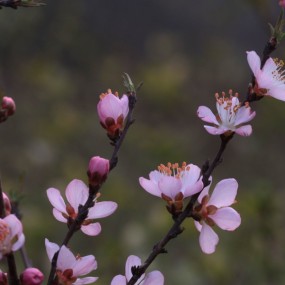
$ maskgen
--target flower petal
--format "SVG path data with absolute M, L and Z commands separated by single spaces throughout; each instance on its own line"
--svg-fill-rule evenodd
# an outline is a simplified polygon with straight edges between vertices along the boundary
M 121 98 L 120 101 L 121 101 L 122 111 L 124 117 L 125 119 L 129 111 L 129 101 L 128 96 L 124 94 Z
M 144 285 L 163 285 L 164 283 L 164 277 L 160 271 L 153 271 L 147 274 L 146 274 L 145 278 L 141 284 Z
M 60 193 L 60 191 L 54 188 L 49 188 L 47 191 L 47 195 L 49 200 L 53 207 L 57 209 L 57 210 L 61 212 L 66 213 L 66 206 L 64 201 Z
M 188 197 L 193 195 L 201 191 L 202 190 L 204 185 L 201 179 L 198 182 L 192 186 L 186 187 L 186 190 L 184 192 L 184 197 Z
M 96 280 L 97 282 L 98 277 L 86 277 L 84 278 L 77 278 L 77 280 L 73 283 L 71 284 L 76 285 L 80 285 L 94 283 Z
M 125 267 L 125 274 L 127 281 L 129 281 L 133 275 L 131 271 L 131 268 L 134 266 L 140 266 L 141 264 L 141 259 L 139 257 L 132 255 L 130 255 L 127 259 Z M 140 283 L 138 282 L 137 282 L 138 284 Z
M 194 220 L 194 224 L 196 228 L 200 233 L 202 229 L 202 226 L 200 222 Z
M 213 219 L 216 224 L 222 229 L 224 230 L 231 231 L 235 230 L 236 228 L 240 226 L 241 222 L 241 218 L 239 214 L 233 208 L 229 207 L 225 207 L 225 208 L 218 209 L 215 214 L 211 215 L 208 216 Z
M 88 217 L 86 218 L 90 219 L 94 219 L 103 218 L 108 216 L 112 214 L 116 210 L 118 206 L 117 203 L 110 201 L 106 201 L 102 202 L 96 202 L 94 206 L 93 207 L 89 209 Z
M 165 176 L 159 181 L 158 185 L 162 193 L 168 196 L 169 197 L 174 199 L 176 195 L 180 192 L 182 187 L 182 183 L 181 180 L 176 178 L 172 176 Z
M 216 118 L 216 117 L 210 109 L 211 108 L 209 108 L 205 106 L 200 106 L 197 111 L 197 114 L 199 118 L 206 122 L 211 123 L 212 123 L 218 126 L 219 124 Z
M 94 256 L 93 255 L 89 255 L 80 258 L 76 260 L 76 263 L 73 268 L 73 275 L 76 276 L 80 276 L 85 275 L 91 272 L 92 271 L 97 269 L 97 263 Z
M 256 112 L 252 112 L 250 107 L 246 107 L 244 106 L 240 108 L 239 108 L 236 114 L 235 122 L 235 126 L 237 126 L 241 124 L 247 123 L 248 122 L 254 118 L 256 114 Z
M 139 180 L 139 182 L 141 186 L 145 190 L 149 193 L 155 196 L 161 197 L 161 192 L 157 184 L 158 183 L 155 183 L 151 180 L 145 179 L 144 177 L 140 177 Z
M 57 269 L 59 269 L 63 271 L 67 269 L 73 269 L 76 263 L 76 259 L 72 252 L 65 246 L 63 245 L 60 249 L 57 262 Z
M 60 248 L 57 244 L 51 242 L 50 243 L 48 239 L 45 239 L 45 244 L 48 257 L 51 262 L 54 255 Z
M 101 231 L 101 226 L 99 222 L 95 223 L 92 223 L 86 226 L 81 226 L 81 231 L 86 234 L 91 236 L 95 236 L 99 234 Z
M 18 236 L 18 240 L 12 245 L 12 251 L 16 251 L 18 250 L 24 245 L 25 241 L 25 237 L 23 233 Z
M 224 133 L 230 129 L 224 128 L 219 127 L 221 128 L 219 128 L 211 126 L 204 125 L 204 127 L 209 134 L 215 135 L 219 135 Z
M 273 98 L 278 99 L 284 101 L 285 101 L 285 85 L 283 82 L 282 85 L 277 86 L 273 88 L 271 88 L 269 92 L 270 96 L 275 97 Z
M 204 222 L 200 233 L 199 240 L 200 246 L 203 252 L 207 254 L 210 254 L 214 252 L 219 240 L 218 236 L 210 226 L 205 223 Z
M 10 214 L 3 219 L 5 223 L 7 223 L 9 227 L 10 231 L 10 235 L 11 239 L 17 235 L 22 234 L 23 230 L 22 224 L 18 218 L 13 214 Z
M 58 211 L 57 209 L 53 208 L 53 214 L 56 220 L 60 221 L 61 222 L 67 223 L 67 219 L 63 217 L 62 212 Z
M 250 136 L 252 132 L 252 128 L 251 125 L 244 125 L 246 126 L 242 126 L 236 129 L 235 132 L 240 135 L 243 136 Z
M 238 184 L 236 180 L 232 178 L 228 178 L 230 179 L 225 179 L 220 181 L 216 186 L 214 190 L 207 205 L 213 205 L 217 207 L 217 208 L 224 207 L 232 205 L 235 201 L 236 193 L 237 195 Z
M 88 195 L 89 191 L 87 187 L 83 181 L 77 179 L 73 179 L 68 185 L 65 193 L 68 201 L 77 213 L 79 205 L 84 205 L 88 198 Z
M 210 184 L 208 186 L 204 187 L 204 188 L 201 192 L 198 198 L 198 201 L 201 205 L 203 197 L 207 195 L 209 195 L 209 190 L 212 183 L 212 177 L 209 178 Z
M 256 76 L 259 71 L 260 71 L 261 63 L 261 62 L 260 58 L 255 51 L 249 51 L 251 52 L 247 52 L 247 57 L 248 63 L 254 75 Z
M 126 277 L 122 275 L 118 275 L 114 277 L 111 282 L 111 285 L 126 285 L 127 283 Z

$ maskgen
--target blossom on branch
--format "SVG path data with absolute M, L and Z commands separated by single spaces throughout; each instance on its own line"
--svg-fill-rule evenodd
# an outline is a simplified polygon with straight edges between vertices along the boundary
M 285 0 L 280 0 L 279 3 L 279 5 L 283 8 L 285 8 Z
M 90 255 L 82 257 L 78 256 L 74 256 L 72 252 L 64 245 L 60 248 L 57 244 L 50 242 L 45 238 L 45 244 L 47 253 L 50 261 L 52 261 L 54 255 L 58 250 L 59 252 L 56 267 L 56 274 L 59 281 L 58 284 L 64 285 L 68 285 L 75 284 L 73 285 L 89 284 L 95 282 L 99 277 L 93 277 L 77 278 L 79 277 L 88 274 L 92 271 L 97 269 L 97 263 L 94 256 Z
M 185 161 L 180 168 L 178 163 L 173 164 L 169 163 L 166 165 L 161 164 L 157 170 L 152 171 L 149 175 L 149 179 L 141 177 L 139 179 L 139 183 L 145 190 L 151 194 L 159 197 L 166 201 L 168 205 L 167 208 L 172 213 L 178 213 L 182 211 L 183 205 L 183 199 L 197 193 L 202 190 L 203 186 L 201 179 L 201 169 L 197 166 L 193 164 L 186 165 Z
M 121 275 L 118 275 L 113 278 L 111 282 L 111 285 L 126 285 L 132 277 L 133 276 L 132 271 L 132 267 L 137 267 L 141 265 L 141 259 L 136 256 L 132 255 L 130 256 L 129 256 L 126 262 L 125 269 L 125 276 Z M 139 278 L 135 284 L 136 285 L 163 285 L 164 283 L 164 277 L 160 271 L 153 271 L 147 274 L 144 274 Z
M 206 125 L 204 127 L 209 134 L 216 135 L 230 135 L 234 132 L 242 136 L 247 136 L 251 135 L 252 131 L 251 125 L 243 125 L 255 117 L 256 113 L 251 111 L 251 109 L 248 104 L 241 107 L 240 103 L 238 99 L 238 94 L 233 95 L 232 90 L 229 90 L 229 97 L 226 97 L 225 92 L 222 92 L 222 97 L 220 97 L 218 93 L 215 94 L 216 100 L 216 106 L 218 113 L 216 116 L 207 106 L 200 106 L 197 111 L 197 114 L 199 118 L 206 122 L 214 124 L 214 126 L 210 126 Z
M 44 280 L 44 276 L 42 272 L 39 269 L 35 268 L 27 268 L 21 273 L 20 277 L 21 285 L 38 285 L 42 284 L 43 280 Z
M 129 104 L 128 95 L 123 95 L 120 99 L 118 93 L 112 94 L 112 91 L 110 89 L 105 93 L 100 94 L 100 100 L 97 106 L 97 109 L 101 125 L 107 130 L 108 135 L 111 139 L 115 139 L 119 137 L 120 133 L 123 128 L 124 121 L 128 115 L 129 109 Z
M 109 160 L 102 158 L 98 156 L 95 156 L 90 159 L 88 170 L 87 173 L 89 180 L 89 184 L 93 186 L 101 185 L 106 179 L 109 172 L 109 166 L 110 168 L 109 161 Z
M 1 260 L 4 255 L 11 253 L 10 252 L 19 250 L 23 245 L 25 241 L 25 237 L 23 233 L 23 229 L 22 224 L 19 220 L 14 214 L 11 214 L 0 220 L 0 258 Z
M 87 186 L 81 180 L 73 179 L 68 185 L 65 192 L 68 203 L 66 205 L 60 193 L 60 191 L 54 188 L 49 188 L 47 191 L 47 195 L 50 202 L 54 208 L 53 213 L 54 216 L 58 221 L 70 224 L 76 219 L 78 214 L 79 208 L 85 204 L 88 198 L 89 194 L 89 190 Z M 94 236 L 98 235 L 101 231 L 101 226 L 99 222 L 93 223 L 92 220 L 106 217 L 112 214 L 116 209 L 118 205 L 114 202 L 110 201 L 98 202 L 96 201 L 93 207 L 89 208 L 87 217 L 83 222 L 81 226 L 81 231 L 88 235 Z
M 261 62 L 260 58 L 255 51 L 251 51 L 247 53 L 247 59 L 250 67 L 255 77 L 256 83 L 254 87 L 254 90 L 257 95 L 263 96 L 265 95 L 273 97 L 280 100 L 285 101 L 285 80 L 283 66 L 284 68 L 284 61 L 273 60 L 272 58 L 268 58 L 261 70 Z
M 240 216 L 234 209 L 229 206 L 236 202 L 235 199 L 237 193 L 238 185 L 237 180 L 230 178 L 232 179 L 224 179 L 218 183 L 213 191 L 212 195 L 209 195 L 209 191 L 210 185 L 204 188 L 200 194 L 198 198 L 198 205 L 194 209 L 193 216 L 195 219 L 195 225 L 200 233 L 199 241 L 201 248 L 204 253 L 210 254 L 214 252 L 219 240 L 218 235 L 213 231 L 212 227 L 216 225 L 222 229 L 228 231 L 232 231 L 239 227 L 241 220 Z

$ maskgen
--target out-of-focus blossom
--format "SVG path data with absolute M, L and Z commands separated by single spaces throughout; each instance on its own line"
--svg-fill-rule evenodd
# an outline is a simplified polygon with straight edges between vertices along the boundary
M 45 238 L 45 244 L 47 253 L 50 261 L 51 261 L 55 253 L 60 249 L 58 256 L 56 268 L 56 274 L 61 285 L 70 285 L 72 284 L 76 285 L 89 284 L 95 282 L 99 277 L 93 277 L 77 278 L 79 277 L 88 274 L 92 271 L 97 269 L 97 263 L 94 256 L 90 255 L 82 257 L 78 256 L 74 256 L 72 252 L 64 245 L 60 248 L 57 244 L 50 242 Z
M 54 188 L 49 188 L 47 191 L 47 195 L 50 202 L 54 208 L 53 213 L 54 216 L 58 221 L 70 224 L 77 217 L 78 213 L 78 209 L 80 205 L 84 205 L 88 199 L 89 193 L 88 187 L 81 180 L 73 179 L 68 185 L 65 192 L 68 203 L 66 205 L 60 193 L 60 191 Z M 94 236 L 98 235 L 101 231 L 101 227 L 99 222 L 93 223 L 92 220 L 106 217 L 112 214 L 116 210 L 117 204 L 111 201 L 97 202 L 97 200 L 93 207 L 89 208 L 87 217 L 81 226 L 81 231 L 88 235 Z
M 5 273 L 0 270 L 0 285 L 8 285 L 8 282 L 7 273 Z
M 280 0 L 279 3 L 279 5 L 283 8 L 285 8 L 285 0 Z
M 251 111 L 251 109 L 248 104 L 241 107 L 238 98 L 238 94 L 233 95 L 232 90 L 229 90 L 229 97 L 227 97 L 223 91 L 220 98 L 218 93 L 215 94 L 216 100 L 216 105 L 218 113 L 217 115 L 214 115 L 212 111 L 208 107 L 204 106 L 200 106 L 197 111 L 197 116 L 206 122 L 214 124 L 214 126 L 210 126 L 206 125 L 204 126 L 207 132 L 213 135 L 219 135 L 223 134 L 226 135 L 230 135 L 234 132 L 242 136 L 248 136 L 252 133 L 252 129 L 251 125 L 243 125 L 255 117 L 256 113 Z
M 98 156 L 93 156 L 95 157 L 92 157 L 89 163 L 88 171 L 87 172 L 89 179 L 89 184 L 93 185 L 91 186 L 96 186 L 102 184 L 106 179 L 109 172 L 109 160 L 102 158 Z
M 149 179 L 141 177 L 139 179 L 140 184 L 145 190 L 151 194 L 159 197 L 163 199 L 168 203 L 168 209 L 172 214 L 173 212 L 180 213 L 183 207 L 183 199 L 197 193 L 202 190 L 203 184 L 200 178 L 201 174 L 201 169 L 197 166 L 193 164 L 186 165 L 185 161 L 180 168 L 178 163 L 173 164 L 169 163 L 166 166 L 162 164 L 158 167 L 158 170 L 151 171 L 149 175 Z
M 7 215 L 11 214 L 11 205 L 9 197 L 3 192 L 3 199 L 5 211 L 5 215 L 7 216 Z
M 285 101 L 285 80 L 283 66 L 284 68 L 284 61 L 273 60 L 272 58 L 268 58 L 261 70 L 261 62 L 260 58 L 255 51 L 251 51 L 247 53 L 247 59 L 250 67 L 255 77 L 256 81 L 256 85 L 254 86 L 254 90 L 257 95 L 267 95 L 283 101 Z
M 5 110 L 6 111 L 8 116 L 10 116 L 14 114 L 16 110 L 16 105 L 14 101 L 11 97 L 7 97 L 5 95 L 2 99 L 2 110 Z
M 241 221 L 240 215 L 232 208 L 228 207 L 235 203 L 235 198 L 237 193 L 238 185 L 237 181 L 234 179 L 224 179 L 218 183 L 213 191 L 212 195 L 209 195 L 209 191 L 210 185 L 206 187 L 200 194 L 198 198 L 199 205 L 195 207 L 193 216 L 200 222 L 195 221 L 195 226 L 200 232 L 199 242 L 202 250 L 205 253 L 210 254 L 214 252 L 219 240 L 218 235 L 213 231 L 212 227 L 216 225 L 224 230 L 231 231 L 235 230 L 240 225 Z
M 35 268 L 27 268 L 21 273 L 20 277 L 21 285 L 38 285 L 42 284 L 43 280 L 44 280 L 44 276 L 42 272 L 39 269 Z
M 128 95 L 123 95 L 120 99 L 118 93 L 112 94 L 112 91 L 110 89 L 105 93 L 100 94 L 100 100 L 97 106 L 97 109 L 101 125 L 107 130 L 108 136 L 112 139 L 117 138 L 120 134 L 120 132 L 123 128 L 124 121 L 129 111 L 129 106 Z
M 4 255 L 8 254 L 13 251 L 16 251 L 22 247 L 25 241 L 25 237 L 23 233 L 23 230 L 21 222 L 18 219 L 14 214 L 11 214 L 0 220 L 0 258 L 1 260 Z
M 135 266 L 140 266 L 141 264 L 141 259 L 136 256 L 133 255 L 129 256 L 126 262 L 125 269 L 125 276 L 121 275 L 119 275 L 115 276 L 112 280 L 111 285 L 126 285 L 128 281 L 132 278 L 132 273 L 131 268 Z M 163 285 L 164 283 L 164 277 L 160 271 L 152 271 L 151 273 L 145 274 L 142 275 L 135 284 L 136 285 Z

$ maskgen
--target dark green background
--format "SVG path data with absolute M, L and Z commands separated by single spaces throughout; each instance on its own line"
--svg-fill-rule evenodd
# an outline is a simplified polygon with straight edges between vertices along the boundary
M 0 14 L 0 85 L 2 93 L 15 99 L 17 106 L 17 113 L 1 126 L 0 155 L 0 172 L 4 190 L 22 197 L 21 203 L 27 250 L 34 264 L 47 273 L 49 268 L 44 246 L 44 237 L 60 244 L 66 231 L 66 226 L 52 218 L 51 207 L 46 197 L 46 188 L 54 187 L 64 191 L 67 184 L 76 177 L 85 181 L 87 167 L 90 156 L 97 155 L 109 158 L 112 150 L 104 131 L 99 125 L 96 110 L 99 94 L 109 88 L 124 92 L 121 75 L 127 71 L 136 83 L 144 82 L 135 112 L 136 121 L 131 129 L 121 150 L 118 166 L 110 175 L 102 190 L 102 200 L 114 200 L 120 205 L 115 214 L 101 221 L 103 230 L 100 236 L 91 238 L 78 233 L 70 244 L 73 252 L 83 255 L 94 254 L 98 261 L 98 269 L 93 275 L 99 276 L 98 285 L 109 284 L 113 276 L 124 272 L 125 259 L 132 253 L 145 259 L 152 247 L 166 232 L 172 223 L 163 201 L 145 192 L 138 183 L 139 176 L 145 176 L 160 163 L 187 161 L 201 166 L 205 160 L 213 158 L 219 146 L 219 138 L 207 134 L 195 113 L 199 105 L 206 105 L 214 109 L 214 93 L 232 89 L 240 93 L 241 99 L 245 95 L 251 73 L 246 60 L 246 50 L 255 50 L 260 54 L 269 36 L 268 22 L 274 23 L 279 12 L 278 0 L 219 0 L 215 1 L 179 0 L 50 0 L 45 7 L 30 9 L 1 9 Z M 285 242 L 284 177 L 285 103 L 271 98 L 265 98 L 251 107 L 258 112 L 252 123 L 254 132 L 250 138 L 235 136 L 225 154 L 223 163 L 214 171 L 214 184 L 225 178 L 235 177 L 239 183 L 238 202 L 235 206 L 242 216 L 242 225 L 234 233 L 217 230 L 220 240 L 216 253 L 210 256 L 203 254 L 199 248 L 197 232 L 191 220 L 184 222 L 185 232 L 167 246 L 169 254 L 160 256 L 149 270 L 157 269 L 163 272 L 166 285 L 204 285 L 243 284 L 276 285 L 285 284 Z M 285 42 L 273 56 L 285 59 Z

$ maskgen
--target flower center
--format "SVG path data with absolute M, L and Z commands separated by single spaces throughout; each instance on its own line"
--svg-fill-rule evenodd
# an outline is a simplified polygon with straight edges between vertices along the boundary
M 61 270 L 58 270 L 57 269 L 56 274 L 58 278 L 58 284 L 61 285 L 70 285 L 74 283 L 77 279 L 77 277 L 73 276 L 73 270 L 71 269 L 67 269 L 62 272 Z
M 284 61 L 277 58 L 274 58 L 273 61 L 274 61 L 276 65 L 276 68 L 273 72 L 272 70 L 272 75 L 274 79 L 280 82 L 285 83 L 285 74 L 284 76 L 285 70 L 283 69 L 285 64 Z
M 102 92 L 99 96 L 101 100 L 106 96 L 109 94 L 112 94 L 116 96 L 117 97 L 119 97 L 119 93 L 117 91 L 113 94 L 111 89 L 108 89 L 107 92 L 103 93 Z
M 173 163 L 168 162 L 167 165 L 161 164 L 157 167 L 158 171 L 164 175 L 168 176 L 172 176 L 178 179 L 181 179 L 185 171 L 189 171 L 190 170 L 190 166 L 189 165 L 187 166 L 186 162 L 183 162 L 181 166 L 180 167 L 178 163 Z
M 9 252 L 10 250 L 10 242 L 7 241 L 7 238 L 10 234 L 10 230 L 8 225 L 2 220 L 0 222 L 0 249 L 3 254 L 5 254 Z

